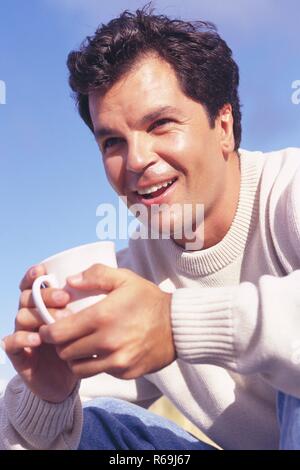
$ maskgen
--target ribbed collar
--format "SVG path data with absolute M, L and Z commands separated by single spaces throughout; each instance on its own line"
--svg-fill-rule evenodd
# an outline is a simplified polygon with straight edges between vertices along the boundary
M 252 219 L 255 220 L 255 216 L 258 208 L 258 186 L 264 160 L 262 152 L 250 152 L 240 149 L 239 151 L 240 159 L 241 179 L 239 201 L 235 216 L 229 230 L 220 242 L 213 246 L 207 249 L 198 251 L 186 251 L 179 246 L 172 240 L 164 240 L 163 247 L 170 259 L 175 261 L 177 269 L 194 276 L 203 276 L 211 274 L 218 271 L 233 262 L 245 248 L 249 233 Z

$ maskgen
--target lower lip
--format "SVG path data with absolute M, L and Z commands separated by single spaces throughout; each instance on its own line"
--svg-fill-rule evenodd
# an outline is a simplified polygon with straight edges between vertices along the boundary
M 158 204 L 166 203 L 168 198 L 170 198 L 175 189 L 178 180 L 175 180 L 175 181 L 172 185 L 167 188 L 165 192 L 158 196 L 154 198 L 148 199 L 143 198 L 142 195 L 137 194 L 137 197 L 138 201 L 146 206 L 150 206 L 154 204 L 160 205 Z

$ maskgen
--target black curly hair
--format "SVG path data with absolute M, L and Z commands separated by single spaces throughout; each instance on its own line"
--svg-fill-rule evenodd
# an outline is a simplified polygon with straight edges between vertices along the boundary
M 163 15 L 154 15 L 152 7 L 148 4 L 134 13 L 127 10 L 105 25 L 101 24 L 92 37 L 88 36 L 77 51 L 72 51 L 68 56 L 67 65 L 70 73 L 69 80 L 70 87 L 73 91 L 80 115 L 87 125 L 93 132 L 93 126 L 89 111 L 88 94 L 94 90 L 99 89 L 105 92 L 125 74 L 129 72 L 139 59 L 150 53 L 155 54 L 170 64 L 174 70 L 182 90 L 187 96 L 202 104 L 206 110 L 212 129 L 219 112 L 225 104 L 231 104 L 234 123 L 235 151 L 239 148 L 241 137 L 241 112 L 238 92 L 239 78 L 239 72 L 238 67 L 232 57 L 232 52 L 224 40 L 220 37 L 214 24 L 202 21 L 188 22 L 177 19 L 172 19 Z

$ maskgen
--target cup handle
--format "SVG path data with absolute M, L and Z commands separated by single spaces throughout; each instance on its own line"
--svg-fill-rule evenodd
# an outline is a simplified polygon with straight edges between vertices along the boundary
M 55 288 L 59 288 L 56 278 L 53 274 L 46 274 L 48 275 L 43 275 L 37 278 L 34 282 L 32 288 L 32 296 L 36 307 L 41 317 L 47 325 L 55 322 L 54 318 L 52 317 L 44 303 L 41 293 L 41 284 L 45 283 L 49 284 L 49 287 Z

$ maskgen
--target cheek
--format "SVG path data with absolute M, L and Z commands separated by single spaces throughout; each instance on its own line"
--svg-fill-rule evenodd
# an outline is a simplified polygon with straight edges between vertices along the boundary
M 103 159 L 104 168 L 108 179 L 111 185 L 115 191 L 121 194 L 123 193 L 124 179 L 124 168 L 123 161 L 122 157 L 116 157 L 108 158 L 107 160 Z
M 185 134 L 181 133 L 176 133 L 174 132 L 162 137 L 154 144 L 152 148 L 153 152 L 157 155 L 163 160 L 171 167 L 175 169 L 180 172 L 186 173 L 188 167 L 187 163 L 190 153 L 190 144 L 189 140 Z
M 172 133 L 168 136 L 168 140 L 167 144 L 169 149 L 171 148 L 175 155 L 183 154 L 189 147 L 190 145 L 190 141 L 189 136 L 183 133 Z
M 194 166 L 199 166 L 201 163 L 201 156 L 205 151 L 205 139 L 202 138 L 198 129 L 196 133 L 191 129 L 186 132 L 170 134 L 168 137 L 168 146 L 169 152 L 173 155 L 176 160 L 183 168 L 188 169 Z

